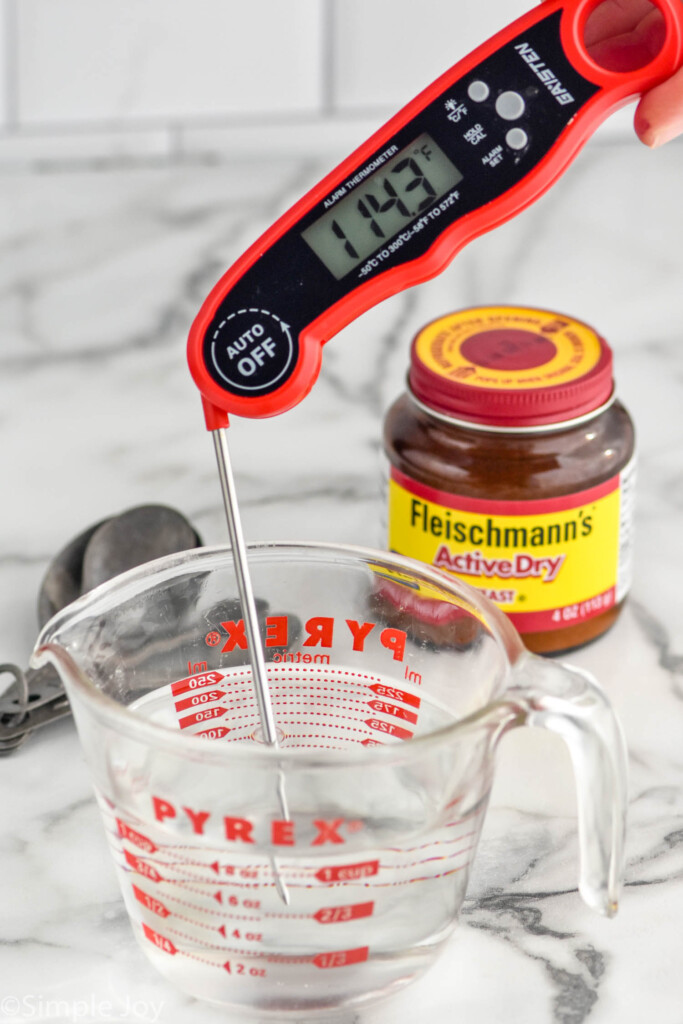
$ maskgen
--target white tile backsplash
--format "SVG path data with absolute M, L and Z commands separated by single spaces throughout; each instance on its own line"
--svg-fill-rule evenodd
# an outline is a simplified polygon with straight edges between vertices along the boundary
M 10 118 L 10 90 L 13 74 L 10 23 L 10 0 L 0 0 L 0 131 L 8 126 Z
M 484 5 L 451 0 L 254 0 L 0 0 L 0 165 L 83 163 L 88 160 L 220 159 L 228 153 L 301 152 L 345 154 L 438 75 L 531 6 L 534 0 L 488 0 Z M 613 136 L 631 130 L 624 117 L 605 131 Z
M 337 106 L 342 110 L 382 107 L 397 109 L 482 42 L 529 9 L 529 0 L 488 0 L 483 4 L 471 4 L 456 0 L 360 0 L 334 0 L 335 51 L 336 55 L 334 92 Z
M 20 0 L 18 19 L 19 47 L 18 60 L 19 112 L 23 125 L 83 122 L 133 122 L 145 119 L 168 120 L 217 115 L 241 117 L 317 110 L 320 103 L 322 70 L 320 56 L 323 6 L 320 0 L 250 0 L 241 3 L 220 0 Z

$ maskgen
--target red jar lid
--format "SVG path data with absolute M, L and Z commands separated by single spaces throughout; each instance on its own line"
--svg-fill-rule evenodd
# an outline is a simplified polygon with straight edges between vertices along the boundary
M 411 390 L 419 401 L 436 411 L 455 418 L 492 426 L 515 428 L 557 423 L 577 418 L 596 410 L 607 402 L 613 391 L 612 351 L 603 338 L 592 328 L 578 320 L 558 313 L 526 307 L 499 306 L 470 308 L 441 317 L 423 328 L 413 341 L 409 379 Z

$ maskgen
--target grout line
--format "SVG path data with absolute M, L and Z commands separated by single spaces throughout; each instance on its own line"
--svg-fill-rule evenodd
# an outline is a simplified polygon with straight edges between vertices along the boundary
M 18 13 L 15 0 L 0 0 L 1 7 L 0 14 L 3 24 L 4 48 L 1 56 L 4 66 L 3 73 L 5 96 L 4 113 L 7 130 L 16 130 L 19 122 L 18 71 L 17 53 L 18 49 Z
M 335 90 L 336 67 L 335 34 L 336 26 L 336 0 L 322 0 L 322 32 L 320 57 L 321 61 L 322 103 L 321 113 L 325 116 L 333 114 L 335 110 L 336 88 Z

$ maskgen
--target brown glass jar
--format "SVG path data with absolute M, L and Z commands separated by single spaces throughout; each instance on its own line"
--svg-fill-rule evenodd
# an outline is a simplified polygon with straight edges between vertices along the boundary
M 452 313 L 426 326 L 413 341 L 408 390 L 390 409 L 385 420 L 384 446 L 389 462 L 388 505 L 388 548 L 445 570 L 481 590 L 508 614 L 528 648 L 539 653 L 561 653 L 600 637 L 617 619 L 630 584 L 635 451 L 633 423 L 614 393 L 611 349 L 591 327 L 561 314 L 521 307 L 485 307 Z

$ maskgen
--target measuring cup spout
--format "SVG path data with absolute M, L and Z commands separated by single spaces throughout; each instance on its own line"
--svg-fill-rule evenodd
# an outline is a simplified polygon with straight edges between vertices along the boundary
M 30 666 L 34 669 L 39 669 L 50 663 L 55 669 L 66 688 L 69 683 L 75 679 L 84 676 L 66 646 L 56 640 L 42 644 L 33 651 L 30 658 Z
M 508 692 L 517 713 L 508 719 L 508 727 L 520 724 L 548 729 L 560 735 L 569 749 L 577 787 L 578 823 L 580 858 L 579 892 L 588 906 L 609 917 L 616 913 L 622 881 L 627 798 L 627 758 L 625 742 L 619 723 L 609 702 L 598 684 L 584 671 L 525 653 L 513 669 L 513 685 Z

